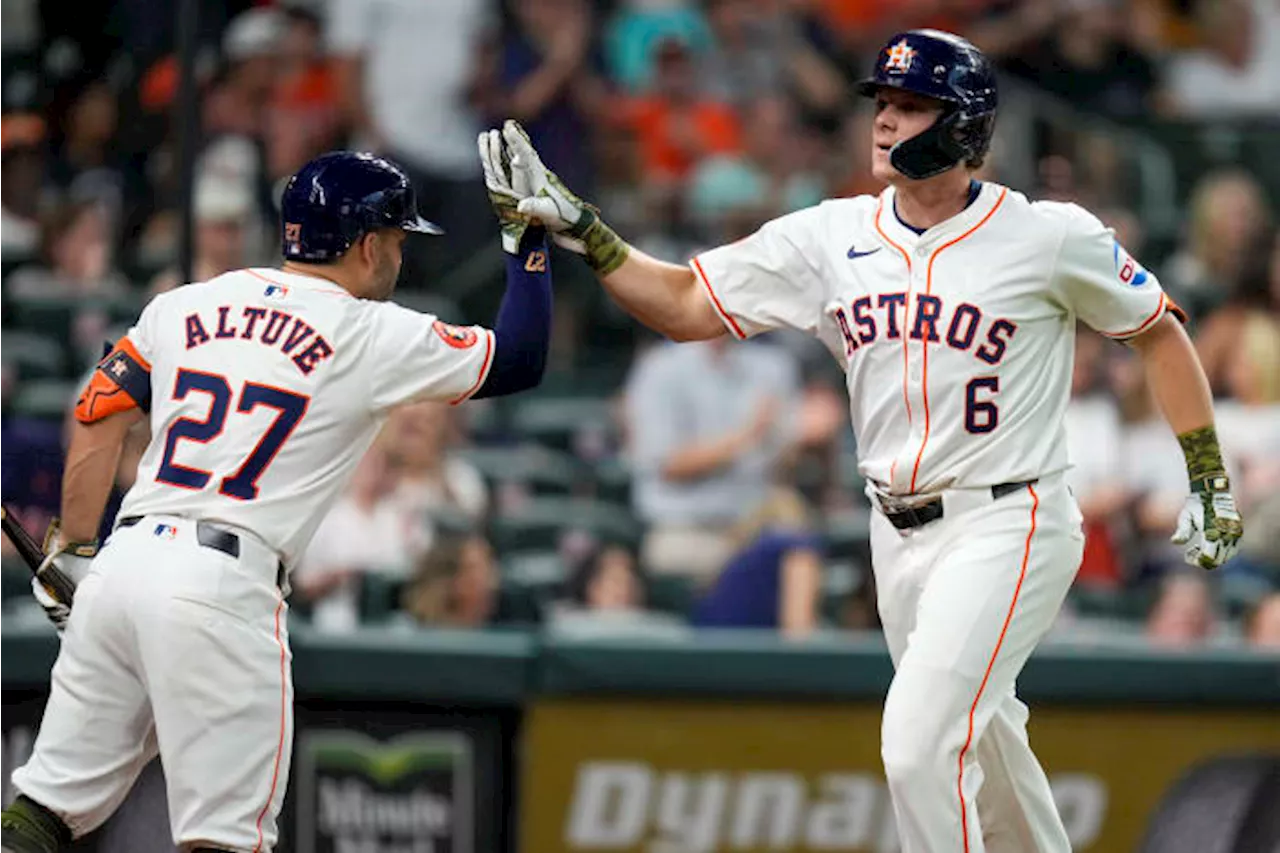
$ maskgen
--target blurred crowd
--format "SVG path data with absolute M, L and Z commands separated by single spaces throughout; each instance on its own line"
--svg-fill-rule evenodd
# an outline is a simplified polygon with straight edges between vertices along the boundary
M 1248 530 L 1241 556 L 1213 577 L 1186 570 L 1168 538 L 1187 489 L 1182 457 L 1128 350 L 1081 330 L 1067 424 L 1073 485 L 1090 533 L 1084 563 L 1060 628 L 1074 637 L 1131 633 L 1168 646 L 1247 642 L 1280 648 L 1280 187 L 1272 157 L 1280 140 L 1280 0 L 280 0 L 268 2 L 197 0 L 198 155 L 190 197 L 194 226 L 190 280 L 277 261 L 276 202 L 284 180 L 312 155 L 340 146 L 380 151 L 403 165 L 417 186 L 422 214 L 446 227 L 446 238 L 410 242 L 398 299 L 455 321 L 486 322 L 500 287 L 500 251 L 475 152 L 477 130 L 518 117 L 549 164 L 633 243 L 672 262 L 749 233 L 766 220 L 829 197 L 880 191 L 869 176 L 870 105 L 851 93 L 884 38 L 896 29 L 931 25 L 965 34 L 997 61 L 1005 91 L 1032 104 L 1031 121 L 1003 119 L 981 178 L 1009 183 L 1031 197 L 1078 201 L 1097 213 L 1183 307 L 1218 401 L 1219 429 Z M 559 254 L 552 370 L 544 389 L 511 403 L 419 404 L 395 413 L 293 576 L 295 614 L 323 630 L 344 631 L 366 622 L 464 627 L 551 622 L 569 631 L 664 630 L 690 624 L 778 629 L 790 636 L 877 626 L 866 545 L 867 502 L 860 489 L 840 372 L 814 342 L 779 333 L 749 344 L 658 342 L 611 306 L 579 263 Z M 140 0 L 113 0 L 68 16 L 56 2 L 6 0 L 3 9 L 2 271 L 3 275 L 3 498 L 37 531 L 57 509 L 66 408 L 85 372 L 153 294 L 184 284 L 178 253 L 182 216 L 180 77 L 171 21 Z M 1160 128 L 1206 129 L 1188 167 L 1174 169 L 1176 211 L 1154 217 L 1135 203 L 1148 176 L 1124 133 L 1166 146 Z M 147 434 L 136 434 L 121 462 L 114 506 L 131 481 Z M 1252 149 L 1223 139 L 1261 139 Z

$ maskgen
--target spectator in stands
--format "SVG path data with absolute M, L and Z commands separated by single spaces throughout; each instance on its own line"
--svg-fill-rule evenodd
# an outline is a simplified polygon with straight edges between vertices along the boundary
M 1169 294 L 1190 316 L 1193 328 L 1236 289 L 1251 247 L 1257 245 L 1260 235 L 1270 227 L 1271 214 L 1263 193 L 1256 180 L 1244 169 L 1228 168 L 1212 172 L 1201 179 L 1192 192 L 1188 205 L 1188 232 L 1186 242 L 1165 265 L 1160 277 Z
M 1212 593 L 1208 583 L 1203 576 L 1177 570 L 1162 581 L 1157 597 L 1148 615 L 1145 632 L 1150 642 L 1164 647 L 1186 648 L 1204 644 L 1216 632 L 1217 624 Z
M 337 59 L 339 90 L 352 147 L 384 153 L 406 168 L 417 191 L 421 215 L 442 226 L 450 238 L 443 241 L 412 241 L 408 244 L 402 282 L 429 280 L 470 256 L 491 238 L 491 213 L 480 175 L 475 143 L 480 126 L 466 95 L 483 34 L 491 29 L 491 4 L 462 0 L 332 0 L 325 23 L 329 49 Z
M 5 114 L 0 121 L 0 240 L 3 268 L 6 274 L 21 263 L 35 260 L 39 251 L 42 179 L 44 171 L 43 141 L 45 132 L 43 120 L 35 114 Z
M 103 80 L 94 80 L 83 85 L 70 102 L 51 143 L 51 152 L 47 168 L 51 184 L 65 203 L 95 199 L 105 206 L 113 232 L 123 202 L 124 184 L 123 161 L 117 141 L 119 107 L 115 91 Z
M 709 48 L 712 36 L 707 21 L 696 4 L 680 2 L 652 2 L 648 0 L 624 0 L 618 6 L 604 34 L 605 57 L 611 79 L 626 91 L 632 93 L 644 92 L 652 88 L 657 72 L 658 46 L 667 40 L 675 40 L 689 48 L 695 55 Z
M 450 534 L 439 538 L 430 550 L 418 562 L 412 579 L 403 596 L 403 608 L 414 620 L 427 626 L 466 628 L 480 628 L 490 623 L 496 608 L 499 577 L 491 545 L 481 534 Z
M 1246 251 L 1238 284 L 1225 303 L 1205 319 L 1195 340 L 1201 360 L 1216 396 L 1229 396 L 1250 404 L 1280 404 L 1280 231 L 1263 234 L 1257 246 Z
M 732 526 L 765 501 L 778 464 L 793 441 L 793 417 L 798 405 L 798 369 L 789 353 L 768 344 L 734 345 L 728 335 L 711 341 L 682 344 L 660 344 L 637 359 L 626 387 L 626 406 L 630 460 L 634 470 L 633 501 L 638 515 L 650 526 L 642 546 L 642 563 L 653 573 L 685 574 L 703 582 L 711 580 L 733 550 Z
M 698 76 L 705 94 L 737 107 L 744 107 L 757 96 L 787 92 L 797 97 L 808 108 L 824 113 L 834 112 L 844 97 L 844 85 L 838 71 L 809 44 L 793 10 L 780 4 L 757 3 L 752 0 L 706 0 L 703 5 L 712 35 L 712 44 L 697 59 Z
M 452 450 L 460 439 L 460 428 L 455 409 L 443 403 L 422 402 L 399 408 L 392 413 L 388 423 L 389 451 L 399 472 L 396 498 L 406 512 L 430 521 L 434 519 L 459 520 L 469 523 L 479 522 L 487 512 L 489 504 L 488 488 L 480 471 Z
M 582 557 L 571 572 L 566 584 L 566 601 L 576 608 L 597 611 L 629 611 L 642 610 L 646 602 L 646 582 L 630 549 L 620 543 L 606 543 Z
M 1202 48 L 1172 55 L 1165 70 L 1164 108 L 1167 113 L 1188 119 L 1243 118 L 1274 119 L 1280 112 L 1280 7 L 1272 0 L 1196 0 L 1194 10 Z
M 1122 546 L 1130 496 L 1123 479 L 1123 433 L 1118 406 L 1106 387 L 1105 361 L 1110 343 L 1081 324 L 1077 331 L 1071 395 L 1065 415 L 1065 427 L 1070 465 L 1066 477 L 1083 513 L 1086 536 L 1084 554 L 1076 583 L 1114 588 L 1124 581 Z
M 323 52 L 321 19 L 312 10 L 296 5 L 284 6 L 284 28 L 280 41 L 276 79 L 267 118 L 267 173 L 273 182 L 292 174 L 303 164 L 324 151 L 339 147 L 341 115 L 333 66 Z
M 269 112 L 273 104 L 280 64 L 280 53 L 285 33 L 285 18 L 279 9 L 259 6 L 242 12 L 232 20 L 222 38 L 222 57 L 225 64 L 217 78 L 213 81 L 203 103 L 204 132 L 210 137 L 227 134 L 245 137 L 258 143 L 265 142 Z
M 103 342 L 108 338 L 111 316 L 105 301 L 123 297 L 129 293 L 129 283 L 113 266 L 115 239 L 110 227 L 110 215 L 105 204 L 96 200 L 69 203 L 50 214 L 42 232 L 42 263 L 24 266 L 12 272 L 5 280 L 5 289 L 10 300 L 51 299 L 64 301 L 64 315 L 37 330 L 63 344 L 72 358 L 72 368 L 77 369 L 95 363 L 101 357 Z
M 811 634 L 818 627 L 824 553 L 821 538 L 814 533 L 807 509 L 799 495 L 792 490 L 778 490 L 759 508 L 736 526 L 733 536 L 735 551 L 720 572 L 713 585 L 694 606 L 690 622 L 697 627 L 771 628 L 779 630 L 785 636 L 797 639 Z
M 1245 621 L 1245 634 L 1247 642 L 1254 648 L 1280 652 L 1280 592 L 1274 592 L 1260 599 L 1249 611 Z
M 640 139 L 647 182 L 656 190 L 672 191 L 679 188 L 700 160 L 713 154 L 731 154 L 741 150 L 741 132 L 738 120 L 731 107 L 701 94 L 693 55 L 685 44 L 675 39 L 666 39 L 657 46 L 655 81 L 650 93 L 637 99 L 631 112 L 632 125 Z
M 793 106 L 784 96 L 770 95 L 756 98 L 748 103 L 743 115 L 744 149 L 741 153 L 709 156 L 696 166 L 689 182 L 687 207 L 696 221 L 704 227 L 707 241 L 719 244 L 747 235 L 769 219 L 819 203 L 826 193 L 820 172 L 808 169 L 805 155 L 810 152 L 810 142 L 799 125 Z
M 192 280 L 198 282 L 206 281 L 227 272 L 247 266 L 246 224 L 253 216 L 253 200 L 247 186 L 237 181 L 229 181 L 212 174 L 205 174 L 198 181 L 193 203 L 195 226 Z M 150 286 L 151 293 L 160 293 L 185 284 L 177 267 L 172 267 L 157 274 Z
M 1114 0 L 1081 0 L 1060 6 L 1060 16 L 1052 29 L 1043 38 L 1024 49 L 1019 57 L 1006 63 L 1008 69 L 1077 107 L 1114 117 L 1133 118 L 1144 115 L 1157 80 L 1153 63 L 1130 41 L 1127 3 Z
M 530 135 L 542 158 L 568 183 L 570 175 L 587 187 L 594 186 L 595 169 L 589 149 L 593 124 L 606 116 L 601 111 L 609 92 L 597 72 L 599 63 L 595 55 L 591 8 L 585 0 L 517 0 L 512 5 L 514 27 L 508 32 L 497 34 L 483 50 L 473 85 L 473 102 L 489 123 L 497 127 L 507 117 L 518 119 Z
M 412 520 L 394 498 L 396 474 L 387 452 L 385 433 L 362 458 L 345 493 L 325 516 L 292 577 L 292 583 L 300 599 L 311 611 L 311 622 L 322 630 L 335 631 L 351 630 L 359 624 L 362 580 L 368 574 L 377 573 L 391 579 L 404 579 L 409 573 L 415 544 L 426 535 L 414 529 Z

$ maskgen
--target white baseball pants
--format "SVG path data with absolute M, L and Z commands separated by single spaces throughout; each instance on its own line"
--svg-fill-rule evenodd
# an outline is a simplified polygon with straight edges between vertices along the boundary
M 165 773 L 170 822 L 175 843 L 188 848 L 197 842 L 238 851 L 270 851 L 277 837 L 276 818 L 284 798 L 292 745 L 292 690 L 285 601 L 276 585 L 277 555 L 253 536 L 239 531 L 239 558 L 198 543 L 195 521 L 159 514 L 113 532 L 79 588 L 52 676 L 51 692 L 30 760 L 11 776 L 14 787 L 59 816 L 78 838 L 102 825 L 125 798 L 142 768 L 159 753 Z
M 1054 475 L 996 499 L 987 488 L 944 492 L 944 517 L 920 527 L 899 532 L 879 511 L 872 511 L 871 541 L 878 607 L 895 670 L 882 720 L 882 756 L 904 853 L 1070 853 L 1069 842 L 1046 777 L 1027 741 L 1027 708 L 1015 696 L 1015 681 L 1036 645 L 1051 626 L 1079 567 L 1084 543 L 1080 512 L 1061 475 Z

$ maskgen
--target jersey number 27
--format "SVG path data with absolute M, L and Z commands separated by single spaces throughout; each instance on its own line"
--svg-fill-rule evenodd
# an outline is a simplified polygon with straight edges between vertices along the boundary
M 193 392 L 208 394 L 212 400 L 205 420 L 179 418 L 170 426 L 165 441 L 164 453 L 157 474 L 157 481 L 182 488 L 197 490 L 205 488 L 212 476 L 212 472 L 177 464 L 173 458 L 179 442 L 183 440 L 208 443 L 222 434 L 229 413 L 233 392 L 226 378 L 219 375 L 184 369 L 178 371 L 173 397 L 180 401 Z M 235 411 L 246 414 L 260 405 L 277 410 L 278 414 L 249 455 L 235 472 L 223 478 L 218 493 L 241 500 L 252 500 L 258 496 L 258 481 L 306 412 L 311 398 L 274 387 L 246 382 L 241 389 Z

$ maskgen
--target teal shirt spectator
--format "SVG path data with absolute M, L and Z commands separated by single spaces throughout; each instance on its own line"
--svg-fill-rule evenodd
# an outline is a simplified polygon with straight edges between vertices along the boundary
M 695 9 L 683 6 L 672 6 L 668 8 L 646 9 L 629 9 L 620 13 L 609 25 L 604 37 L 605 61 L 613 80 L 630 93 L 640 93 L 647 89 L 652 77 L 654 48 L 665 39 L 674 38 L 682 42 L 694 53 L 699 53 L 709 48 L 712 42 L 711 32 L 704 18 Z

